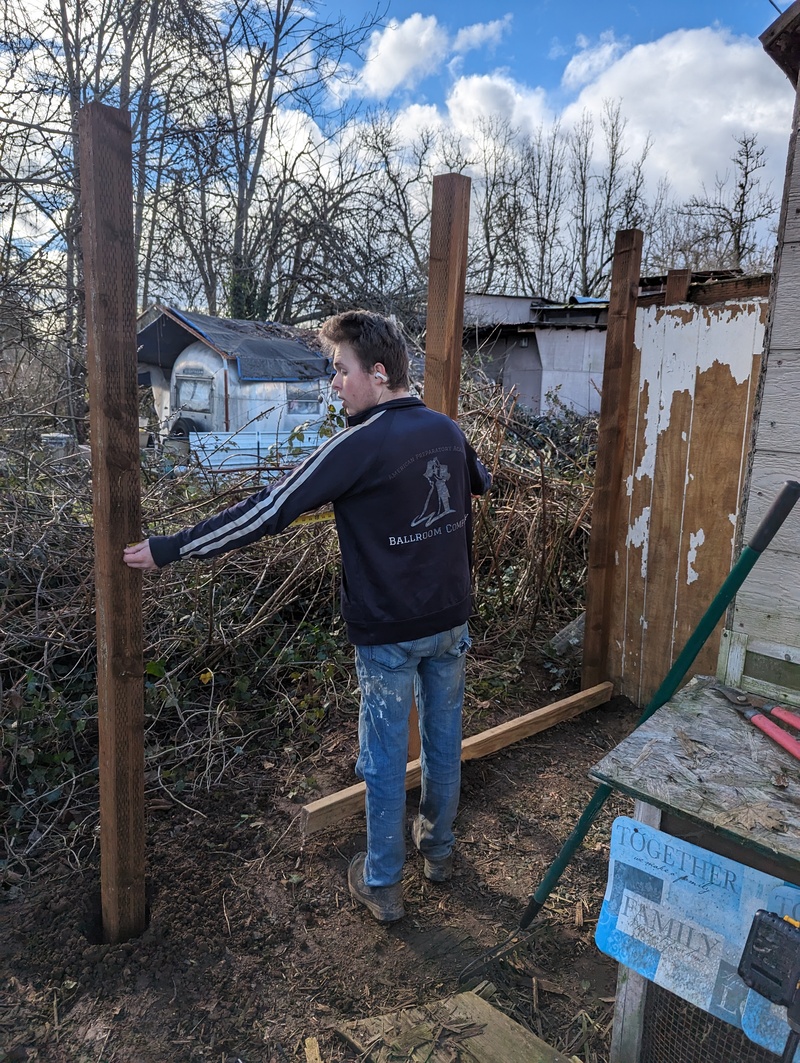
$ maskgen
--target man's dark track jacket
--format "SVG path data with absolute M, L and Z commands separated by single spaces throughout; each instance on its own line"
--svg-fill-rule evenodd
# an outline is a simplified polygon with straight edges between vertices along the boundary
M 410 641 L 464 624 L 471 613 L 471 496 L 487 492 L 492 479 L 453 420 L 429 409 L 419 400 L 410 396 L 383 403 L 349 419 L 347 428 L 329 439 L 282 480 L 222 512 L 174 535 L 154 536 L 149 540 L 154 561 L 160 567 L 183 558 L 211 558 L 283 530 L 302 513 L 333 502 L 343 565 L 341 603 L 350 641 L 360 646 Z

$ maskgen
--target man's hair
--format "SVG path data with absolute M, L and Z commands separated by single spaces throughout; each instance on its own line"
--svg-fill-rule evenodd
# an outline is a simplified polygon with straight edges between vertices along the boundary
M 355 309 L 332 316 L 323 323 L 319 335 L 324 345 L 329 348 L 342 343 L 347 343 L 353 348 L 364 371 L 369 372 L 376 363 L 383 363 L 388 377 L 389 390 L 407 390 L 409 386 L 409 363 L 407 346 L 400 329 L 395 320 L 371 311 Z

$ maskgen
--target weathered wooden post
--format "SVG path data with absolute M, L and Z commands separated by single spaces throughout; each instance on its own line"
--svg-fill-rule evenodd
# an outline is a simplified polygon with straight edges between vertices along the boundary
M 617 232 L 612 272 L 599 428 L 588 569 L 586 615 L 583 655 L 582 688 L 592 687 L 606 679 L 613 579 L 616 560 L 614 555 L 623 487 L 622 478 L 630 395 L 634 331 L 643 241 L 643 232 L 634 229 Z
M 464 289 L 466 275 L 470 192 L 471 179 L 459 174 L 452 173 L 435 176 L 433 181 L 426 330 L 426 361 L 423 399 L 428 407 L 457 420 L 463 338 Z M 409 761 L 417 760 L 421 751 L 417 710 L 414 704 L 409 723 Z
M 470 192 L 471 180 L 461 174 L 450 173 L 434 177 L 433 183 L 426 337 L 426 359 L 424 397 L 427 406 L 457 419 L 463 337 L 464 293 L 466 274 Z
M 141 537 L 135 311 L 136 299 L 133 217 L 131 129 L 127 113 L 93 102 L 79 112 L 82 231 L 86 309 L 95 558 L 100 784 L 101 900 L 105 941 L 120 942 L 140 934 L 145 929 L 144 830 L 143 653 L 140 574 L 122 564 L 124 545 Z

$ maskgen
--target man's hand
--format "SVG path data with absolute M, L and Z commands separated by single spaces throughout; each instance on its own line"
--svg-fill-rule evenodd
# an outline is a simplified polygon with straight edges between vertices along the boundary
M 154 561 L 152 555 L 148 539 L 143 541 L 129 546 L 124 549 L 123 556 L 123 560 L 129 567 L 145 571 L 158 571 L 158 567 Z

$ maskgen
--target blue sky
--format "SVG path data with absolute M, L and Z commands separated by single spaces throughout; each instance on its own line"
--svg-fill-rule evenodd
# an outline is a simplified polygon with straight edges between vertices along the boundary
M 618 102 L 626 119 L 630 147 L 635 150 L 652 141 L 649 163 L 654 181 L 666 172 L 676 193 L 689 195 L 724 171 L 735 149 L 735 135 L 756 132 L 766 152 L 775 193 L 781 192 L 794 94 L 788 81 L 762 49 L 758 37 L 780 14 L 769 0 L 519 0 L 489 4 L 470 0 L 388 0 L 382 29 L 372 34 L 364 65 L 354 67 L 353 96 L 390 109 L 410 133 L 424 125 L 447 125 L 464 132 L 475 119 L 492 113 L 530 131 L 557 121 L 567 128 L 586 112 L 599 120 L 605 100 Z M 326 0 L 324 13 L 331 16 L 340 11 L 352 22 L 375 7 L 352 0 Z M 788 0 L 775 0 L 781 11 L 789 7 Z

